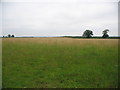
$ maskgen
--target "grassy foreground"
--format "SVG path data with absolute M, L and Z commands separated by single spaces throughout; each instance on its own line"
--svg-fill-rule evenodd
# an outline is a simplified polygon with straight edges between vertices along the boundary
M 104 88 L 113 88 L 118 86 L 118 55 L 118 40 L 116 39 L 81 39 L 61 38 L 3 38 L 3 47 L 2 45 L 3 53 L 2 51 L 3 57 L 3 88 L 57 88 L 97 88 L 95 87 Z

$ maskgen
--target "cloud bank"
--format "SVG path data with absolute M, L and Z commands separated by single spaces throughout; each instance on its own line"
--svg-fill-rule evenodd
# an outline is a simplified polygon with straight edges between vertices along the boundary
M 117 1 L 119 0 L 109 0 L 105 0 L 102 2 L 99 0 L 96 2 L 95 0 L 91 0 L 91 2 L 85 2 L 82 0 L 40 0 L 35 2 L 32 0 L 24 2 L 21 1 L 23 0 L 17 0 L 22 2 L 16 2 L 15 1 L 15 0 L 6 0 L 2 1 L 2 12 L 3 18 L 2 16 L 3 35 L 11 34 L 15 34 L 17 36 L 47 36 L 74 35 L 82 35 L 84 30 L 88 29 L 93 30 L 95 36 L 96 35 L 101 36 L 104 29 L 110 29 L 110 30 L 109 34 L 112 36 L 117 36 L 118 34 L 118 5 Z

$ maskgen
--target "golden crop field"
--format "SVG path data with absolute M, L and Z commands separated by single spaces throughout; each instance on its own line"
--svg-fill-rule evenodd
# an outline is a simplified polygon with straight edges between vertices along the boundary
M 75 45 L 82 45 L 87 44 L 102 45 L 109 45 L 107 46 L 114 45 L 118 45 L 118 39 L 77 39 L 67 38 L 57 37 L 59 38 L 54 37 L 51 37 L 47 38 L 3 38 L 3 42 L 8 42 L 15 43 L 13 42 L 17 43 L 15 42 L 28 43 L 39 43 L 54 44 L 65 44 L 63 45 L 67 44 L 67 45 L 69 44 L 72 45 L 70 44 Z

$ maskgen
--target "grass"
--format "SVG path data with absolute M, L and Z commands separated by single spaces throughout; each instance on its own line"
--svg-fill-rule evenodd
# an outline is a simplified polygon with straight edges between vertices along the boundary
M 3 38 L 3 53 L 2 51 L 3 57 L 3 88 L 114 88 L 118 86 L 118 46 L 118 39 L 81 39 L 61 38 Z
M 0 90 L 2 87 L 2 39 L 0 37 Z

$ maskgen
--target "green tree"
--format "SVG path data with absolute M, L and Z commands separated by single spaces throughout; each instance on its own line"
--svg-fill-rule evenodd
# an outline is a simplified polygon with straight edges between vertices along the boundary
M 86 32 L 85 30 L 82 36 L 88 38 L 92 37 L 93 33 L 94 32 L 90 30 L 86 30 Z
M 106 29 L 102 32 L 103 34 L 102 38 L 103 37 L 104 38 L 108 38 L 109 37 L 108 32 L 110 30 Z
M 15 37 L 13 34 L 11 37 Z
M 9 39 L 11 36 L 9 33 L 8 35 Z

